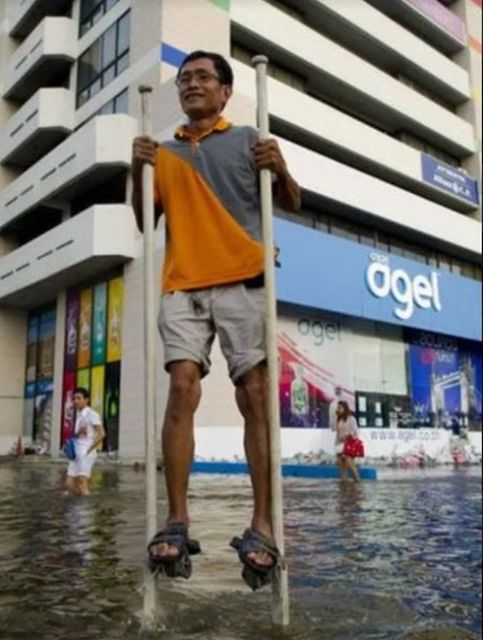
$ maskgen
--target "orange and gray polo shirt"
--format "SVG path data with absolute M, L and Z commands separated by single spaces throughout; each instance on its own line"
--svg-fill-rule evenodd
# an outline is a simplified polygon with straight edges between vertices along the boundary
M 155 204 L 166 216 L 166 251 L 163 272 L 163 292 L 211 287 L 251 279 L 263 273 L 263 248 L 258 177 L 253 158 L 252 146 L 257 139 L 257 131 L 250 127 L 236 127 L 221 117 L 212 129 L 199 137 L 194 137 L 183 127 L 178 127 L 174 139 L 162 143 L 158 148 L 154 179 Z

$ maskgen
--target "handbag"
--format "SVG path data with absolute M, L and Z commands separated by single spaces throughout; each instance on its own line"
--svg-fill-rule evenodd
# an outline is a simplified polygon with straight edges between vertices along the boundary
M 63 446 L 63 452 L 66 457 L 70 460 L 72 461 L 76 459 L 76 449 L 75 442 L 76 438 L 73 437 L 66 440 Z
M 361 439 L 355 436 L 349 436 L 345 439 L 342 453 L 346 456 L 352 458 L 361 458 L 365 456 L 364 445 Z

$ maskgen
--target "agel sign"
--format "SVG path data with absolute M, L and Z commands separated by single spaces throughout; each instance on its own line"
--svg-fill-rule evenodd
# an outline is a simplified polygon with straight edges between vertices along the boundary
M 371 293 L 378 298 L 392 297 L 396 304 L 393 312 L 396 317 L 402 320 L 409 320 L 413 315 L 416 306 L 422 309 L 432 309 L 438 313 L 443 309 L 442 305 L 439 284 L 439 274 L 433 271 L 429 276 L 420 274 L 412 278 L 402 267 L 392 270 L 388 256 L 374 252 L 369 255 L 370 263 L 366 272 L 366 283 Z

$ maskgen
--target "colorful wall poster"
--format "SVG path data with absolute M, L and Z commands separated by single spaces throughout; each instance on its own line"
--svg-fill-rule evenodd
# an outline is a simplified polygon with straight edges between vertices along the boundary
M 78 332 L 80 302 L 79 293 L 76 291 L 72 291 L 67 294 L 66 311 L 66 323 L 65 346 L 65 360 L 64 365 L 65 371 L 75 371 L 77 367 Z
M 24 427 L 23 432 L 24 436 L 30 437 L 33 441 L 34 435 L 34 420 L 35 400 L 36 382 L 27 382 L 25 389 L 24 419 Z
M 63 389 L 62 421 L 61 434 L 61 445 L 69 438 L 74 435 L 75 425 L 74 391 L 76 386 L 76 376 L 74 372 L 68 372 L 64 374 Z
M 52 422 L 53 394 L 53 385 L 52 381 L 42 381 L 37 384 L 35 400 L 34 415 L 34 439 L 39 446 L 41 453 L 48 453 L 50 449 Z
M 339 400 L 345 400 L 354 408 L 355 401 L 349 352 L 350 346 L 350 333 L 341 324 L 340 320 L 318 315 L 317 317 L 279 318 L 278 327 L 279 385 L 281 421 L 283 427 L 328 428 L 334 418 L 336 405 Z
M 92 321 L 92 302 L 93 298 L 92 289 L 86 289 L 81 292 L 80 297 L 79 331 L 78 338 L 78 352 L 77 365 L 79 369 L 90 366 L 91 358 L 91 343 Z
M 418 425 L 445 427 L 449 428 L 456 425 L 477 428 L 482 418 L 482 400 L 481 395 L 482 373 L 482 362 L 481 353 L 473 346 L 453 338 L 437 336 L 426 332 L 412 332 L 409 359 L 411 378 L 411 391 L 414 420 Z
M 123 306 L 123 279 L 120 277 L 109 282 L 108 324 L 107 362 L 112 362 L 120 360 L 122 355 L 122 328 Z
M 37 378 L 41 380 L 52 380 L 54 375 L 55 337 L 55 325 L 56 319 L 54 310 L 50 310 L 40 314 L 39 329 L 39 337 L 37 359 Z
M 86 388 L 89 392 L 90 390 L 91 383 L 90 378 L 90 369 L 83 369 L 78 371 L 77 372 L 76 383 L 76 387 Z
M 118 449 L 119 439 L 120 400 L 120 380 L 121 366 L 120 361 L 106 365 L 105 401 L 104 408 L 105 425 L 106 433 L 105 448 L 109 451 L 115 451 Z
M 37 355 L 39 335 L 39 315 L 30 315 L 28 322 L 27 353 L 27 359 L 26 382 L 35 382 L 37 375 Z
M 91 371 L 91 403 L 90 401 L 91 406 L 100 416 L 103 421 L 104 415 L 104 398 L 105 376 L 105 367 L 103 366 L 93 367 Z
M 63 441 L 74 428 L 73 422 L 74 418 L 71 408 L 74 387 L 85 387 L 91 394 L 90 404 L 100 415 L 104 422 L 109 418 L 109 427 L 105 447 L 115 451 L 118 446 L 120 362 L 122 354 L 122 325 L 124 288 L 122 276 L 68 293 L 66 308 L 66 328 L 64 377 L 63 416 L 61 428 L 61 437 Z
M 101 283 L 94 288 L 93 320 L 92 335 L 92 365 L 100 365 L 105 363 L 106 357 L 106 341 L 107 319 L 107 283 Z

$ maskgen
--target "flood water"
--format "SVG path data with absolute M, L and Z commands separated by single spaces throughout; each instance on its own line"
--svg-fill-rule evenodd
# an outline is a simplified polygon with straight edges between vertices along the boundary
M 481 473 L 475 470 L 383 474 L 377 482 L 342 486 L 337 481 L 292 479 L 285 482 L 286 530 L 291 586 L 292 625 L 285 633 L 271 629 L 270 590 L 252 594 L 242 582 L 236 555 L 227 545 L 232 536 L 240 533 L 249 521 L 250 489 L 246 477 L 194 476 L 191 487 L 192 535 L 200 539 L 204 553 L 194 559 L 194 577 L 189 581 L 159 582 L 160 595 L 167 617 L 155 633 L 143 634 L 140 629 L 141 590 L 145 549 L 144 526 L 144 475 L 129 468 L 98 467 L 94 475 L 94 492 L 90 498 L 64 498 L 58 483 L 62 466 L 26 463 L 0 463 L 0 640 L 133 640 L 140 638 L 163 640 L 338 640 L 361 639 L 459 640 L 481 637 Z M 159 508 L 162 513 L 165 499 L 160 495 Z

